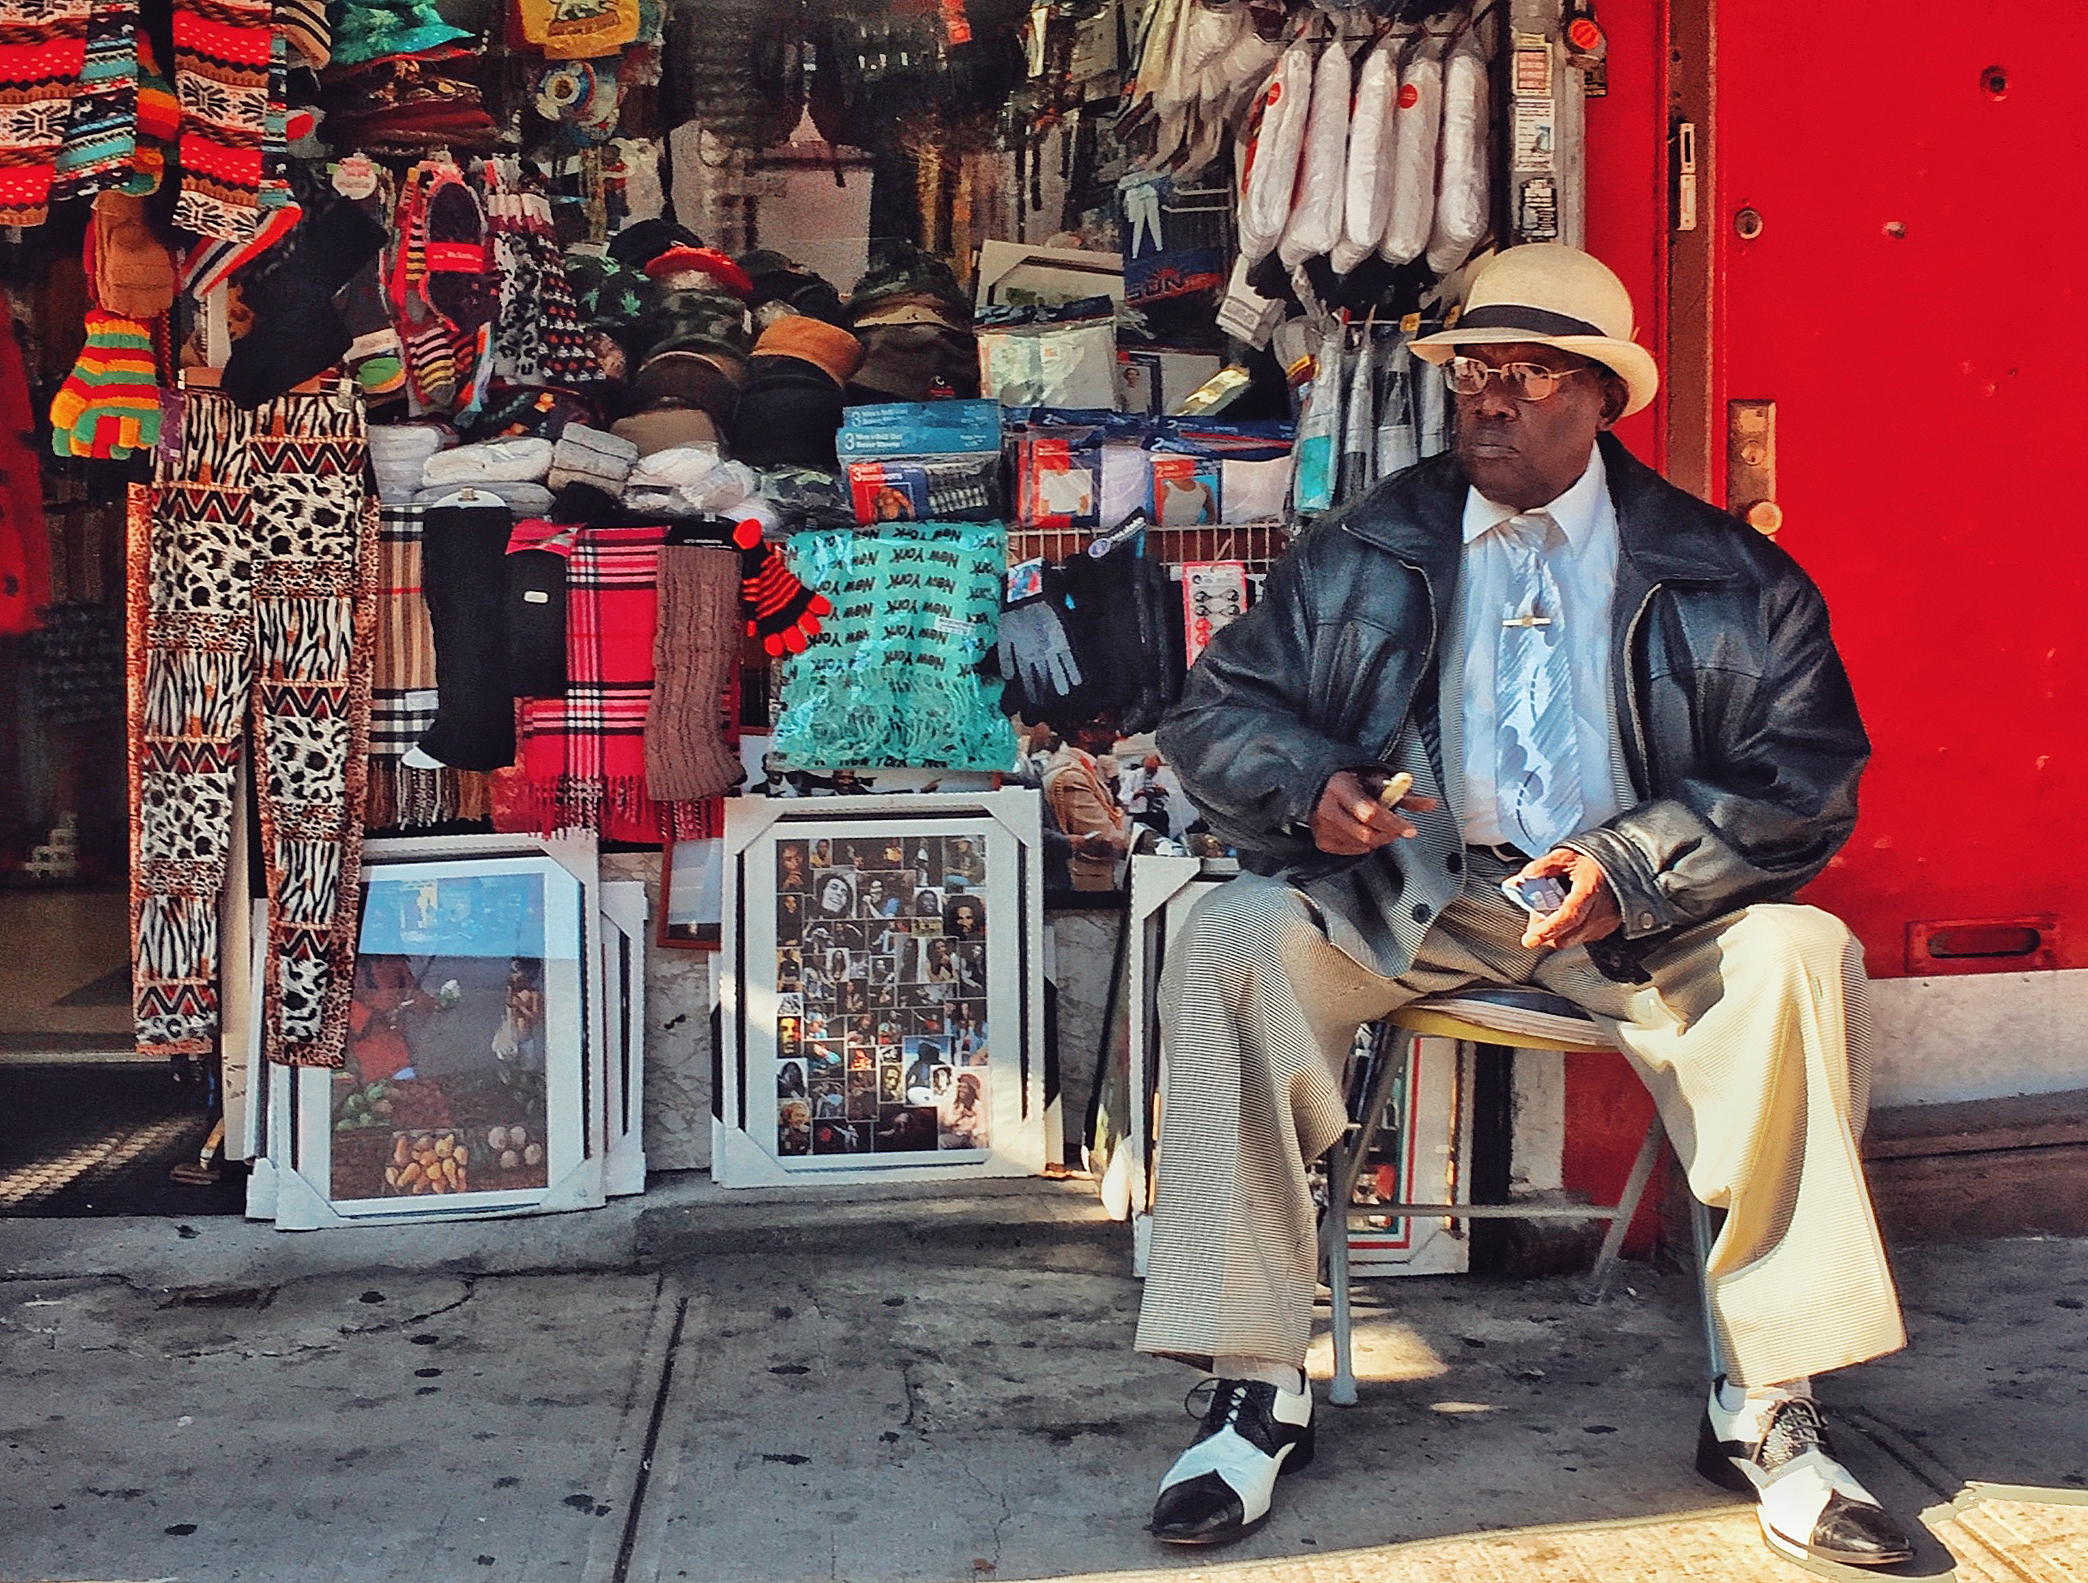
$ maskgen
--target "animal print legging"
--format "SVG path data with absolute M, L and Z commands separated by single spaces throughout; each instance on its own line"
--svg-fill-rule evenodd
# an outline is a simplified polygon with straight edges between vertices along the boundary
M 262 1021 L 267 1055 L 290 1064 L 339 1065 L 342 1056 L 354 955 L 375 606 L 375 515 L 364 499 L 365 427 L 359 395 L 346 383 L 243 410 L 214 389 L 189 390 L 179 440 L 162 445 L 154 486 L 133 488 L 131 512 L 134 1009 L 138 1049 L 151 1054 L 207 1053 L 217 1047 L 220 971 L 243 972 L 245 964 L 220 962 L 218 911 L 226 879 L 237 770 L 251 716 L 270 919 Z

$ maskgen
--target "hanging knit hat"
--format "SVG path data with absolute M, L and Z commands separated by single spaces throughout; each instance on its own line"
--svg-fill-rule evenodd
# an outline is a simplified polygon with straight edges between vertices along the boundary
M 290 251 L 281 266 L 243 284 L 243 295 L 253 318 L 252 329 L 236 343 L 223 372 L 223 387 L 237 404 L 250 407 L 281 395 L 330 368 L 348 354 L 354 338 L 334 304 L 335 294 L 383 249 L 389 233 L 357 204 L 339 200 L 309 213 L 285 245 Z
M 298 62 L 316 72 L 325 68 L 331 59 L 331 27 L 325 0 L 277 0 L 275 15 L 277 23 Z
M 96 308 L 85 313 L 86 343 L 76 364 L 52 401 L 53 449 L 58 456 L 120 458 L 157 444 L 162 419 L 152 335 L 147 324 Z

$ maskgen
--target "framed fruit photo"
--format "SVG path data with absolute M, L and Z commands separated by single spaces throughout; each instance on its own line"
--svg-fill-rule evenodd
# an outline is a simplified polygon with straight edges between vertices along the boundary
M 713 1172 L 721 1187 L 1037 1174 L 1057 1159 L 1056 1075 L 1047 1071 L 1042 1034 L 1040 811 L 1035 792 L 1011 791 L 804 799 L 742 798 L 726 802 L 720 1082 L 715 1100 Z
M 604 1197 L 603 1076 L 599 997 L 590 984 L 592 882 L 551 855 L 515 855 L 368 863 L 344 1066 L 285 1074 L 288 1136 L 273 1141 L 278 1169 L 276 1223 L 290 1230 L 349 1223 L 597 1207 Z

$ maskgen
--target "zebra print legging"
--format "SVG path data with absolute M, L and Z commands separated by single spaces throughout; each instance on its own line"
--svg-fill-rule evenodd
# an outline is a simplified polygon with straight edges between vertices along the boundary
M 354 952 L 375 606 L 375 516 L 364 500 L 365 428 L 359 395 L 347 383 L 242 410 L 213 388 L 188 391 L 180 437 L 161 447 L 155 484 L 133 487 L 130 513 L 133 983 L 137 1047 L 146 1054 L 210 1053 L 220 1036 L 219 979 L 245 964 L 220 962 L 218 910 L 225 885 L 239 762 L 251 719 L 269 916 L 263 1046 L 273 1060 L 335 1066 L 342 1060 Z

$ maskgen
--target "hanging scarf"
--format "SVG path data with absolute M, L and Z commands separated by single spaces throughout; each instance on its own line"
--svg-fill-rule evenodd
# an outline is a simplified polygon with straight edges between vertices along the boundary
M 570 827 L 592 828 L 607 838 L 653 843 L 713 837 L 723 828 L 720 801 L 660 803 L 647 795 L 644 732 L 655 683 L 654 644 L 658 610 L 657 563 L 668 530 L 663 526 L 582 528 L 572 544 L 567 563 L 567 682 L 563 697 L 526 699 L 518 706 L 518 775 L 496 777 L 495 823 L 501 828 L 549 831 Z
M 1006 560 L 1006 529 L 996 524 L 890 523 L 871 531 L 830 529 L 801 531 L 788 544 L 792 568 L 805 583 L 828 590 L 836 608 L 806 649 L 785 663 L 775 747 L 791 764 L 814 767 L 914 766 L 1002 770 L 1014 762 L 1013 730 L 999 708 L 1000 683 L 982 678 L 977 668 L 995 641 Z

